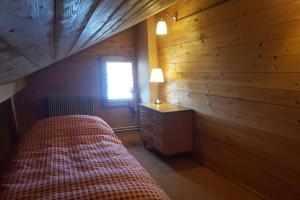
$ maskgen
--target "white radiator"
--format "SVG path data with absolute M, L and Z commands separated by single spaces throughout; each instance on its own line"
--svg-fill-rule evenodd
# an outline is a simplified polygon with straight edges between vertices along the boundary
M 87 95 L 54 95 L 48 96 L 48 109 L 49 117 L 57 116 L 70 115 L 78 114 L 87 115 L 94 115 L 93 108 L 93 95 L 89 94 Z

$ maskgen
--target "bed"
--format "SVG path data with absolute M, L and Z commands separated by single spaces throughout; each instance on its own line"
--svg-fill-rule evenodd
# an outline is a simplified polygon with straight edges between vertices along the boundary
M 26 135 L 22 143 L 19 147 L 17 156 L 13 162 L 11 168 L 2 176 L 0 190 L 0 199 L 104 199 L 145 199 L 162 200 L 169 199 L 156 183 L 131 154 L 130 155 L 107 123 L 98 117 L 82 115 L 54 117 L 41 120 L 36 123 Z

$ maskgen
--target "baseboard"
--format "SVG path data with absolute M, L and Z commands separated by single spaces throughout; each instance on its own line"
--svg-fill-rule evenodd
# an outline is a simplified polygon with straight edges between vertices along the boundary
M 127 127 L 123 127 L 113 128 L 113 131 L 117 133 L 118 132 L 132 131 L 139 130 L 139 126 L 129 126 Z
M 269 198 L 268 198 L 262 194 L 258 192 L 252 188 L 240 181 L 234 178 L 227 174 L 222 173 L 222 172 L 208 163 L 202 162 L 201 162 L 203 165 L 219 174 L 224 177 L 233 182 L 239 185 L 245 189 L 264 199 L 269 200 Z

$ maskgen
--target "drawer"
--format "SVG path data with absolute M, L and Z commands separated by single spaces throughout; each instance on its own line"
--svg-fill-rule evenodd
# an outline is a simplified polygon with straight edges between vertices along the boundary
M 146 118 L 145 118 L 141 116 L 140 119 L 140 124 L 141 128 L 145 129 L 146 130 L 155 136 L 162 139 L 163 137 L 163 127 L 160 126 L 154 123 Z
M 162 140 L 151 134 L 147 131 L 144 129 L 142 127 L 140 131 L 142 139 L 152 146 L 158 150 L 162 152 L 163 150 L 163 144 Z
M 140 106 L 140 115 L 152 120 L 153 121 L 157 123 L 162 125 L 163 123 L 163 118 L 162 114 L 156 111 L 151 110 L 147 108 Z

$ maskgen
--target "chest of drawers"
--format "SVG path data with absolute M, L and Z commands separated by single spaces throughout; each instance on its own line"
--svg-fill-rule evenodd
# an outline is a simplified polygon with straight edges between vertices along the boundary
M 164 155 L 168 155 L 191 151 L 193 143 L 193 110 L 180 106 L 165 103 L 157 105 L 150 103 L 148 104 L 139 104 L 139 120 L 141 137 L 145 143 L 150 145 L 160 152 Z

